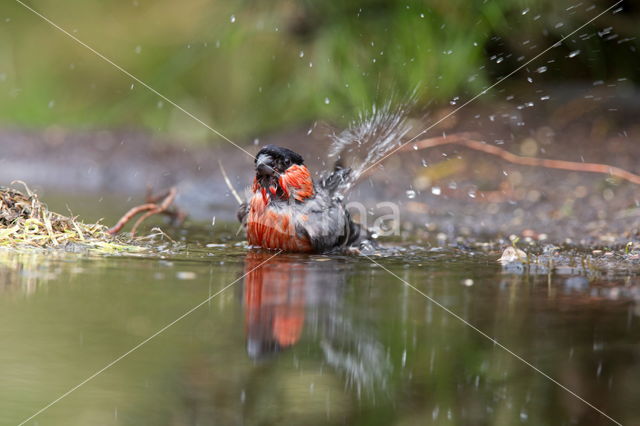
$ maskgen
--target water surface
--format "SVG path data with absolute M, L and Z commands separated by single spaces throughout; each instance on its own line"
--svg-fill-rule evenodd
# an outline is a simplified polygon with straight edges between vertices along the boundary
M 623 424 L 640 424 L 640 364 L 639 279 L 630 274 L 604 273 L 582 275 L 570 270 L 538 275 L 502 270 L 494 254 L 446 248 L 413 248 L 396 254 L 374 257 L 383 267 L 362 256 L 280 255 L 253 271 L 273 253 L 254 252 L 232 242 L 207 247 L 215 238 L 194 236 L 196 241 L 178 253 L 112 257 L 57 253 L 35 254 L 0 253 L 0 378 L 0 424 L 17 424 L 230 283 L 236 283 L 26 424 L 43 425 L 277 425 L 281 424 L 418 425 L 510 425 L 519 424 L 596 425 L 613 423 L 391 275 L 385 267 L 491 336 Z

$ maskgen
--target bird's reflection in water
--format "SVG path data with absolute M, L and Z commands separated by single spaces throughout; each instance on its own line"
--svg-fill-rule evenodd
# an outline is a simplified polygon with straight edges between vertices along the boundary
M 268 257 L 263 253 L 249 253 L 246 259 L 245 269 L 248 273 L 244 282 L 243 296 L 248 355 L 256 361 L 278 352 L 297 343 L 301 336 L 305 320 L 305 290 L 308 271 L 302 263 L 288 260 L 283 257 L 277 257 L 269 264 L 258 267 Z
M 375 331 L 354 320 L 362 312 L 345 302 L 343 297 L 351 265 L 338 259 L 292 255 L 279 255 L 261 267 L 255 268 L 273 255 L 263 252 L 250 252 L 245 259 L 245 278 L 243 288 L 243 297 L 247 351 L 249 357 L 255 361 L 263 361 L 299 343 L 304 335 L 308 344 L 319 347 L 322 351 L 326 362 L 345 376 L 346 381 L 360 393 L 384 385 L 391 369 L 384 347 L 376 338 Z

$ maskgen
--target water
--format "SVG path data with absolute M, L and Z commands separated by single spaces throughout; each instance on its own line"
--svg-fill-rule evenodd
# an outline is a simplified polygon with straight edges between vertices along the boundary
M 332 144 L 329 150 L 328 157 L 351 169 L 350 173 L 337 188 L 337 193 L 342 194 L 348 192 L 359 178 L 366 172 L 395 150 L 401 149 L 403 137 L 411 130 L 411 126 L 407 123 L 408 111 L 413 104 L 413 96 L 405 101 L 397 104 L 394 100 L 389 101 L 380 106 L 373 105 L 370 111 L 360 112 L 358 118 L 352 121 L 347 129 L 338 134 L 332 135 Z
M 185 237 L 192 242 L 180 253 L 135 257 L 91 257 L 74 254 L 0 254 L 0 342 L 0 424 L 17 424 L 232 282 L 236 283 L 27 423 L 43 425 L 350 424 L 410 425 L 439 424 L 463 425 L 474 424 L 613 424 L 608 420 L 416 292 L 388 272 L 386 268 L 482 330 L 622 423 L 638 425 L 640 380 L 638 361 L 640 281 L 631 273 L 592 273 L 587 277 L 565 269 L 548 276 L 506 272 L 495 262 L 496 254 L 445 248 L 415 248 L 374 259 L 380 266 L 361 256 L 280 255 L 259 269 L 249 272 L 272 254 L 249 251 L 234 243 L 194 233 Z

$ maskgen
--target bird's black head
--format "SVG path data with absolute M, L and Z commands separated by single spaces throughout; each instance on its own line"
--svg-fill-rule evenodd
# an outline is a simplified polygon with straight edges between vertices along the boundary
M 265 176 L 277 176 L 282 174 L 291 166 L 295 164 L 299 165 L 303 165 L 304 163 L 302 156 L 286 148 L 279 147 L 274 145 L 267 145 L 258 152 L 255 159 L 256 171 L 258 177 Z

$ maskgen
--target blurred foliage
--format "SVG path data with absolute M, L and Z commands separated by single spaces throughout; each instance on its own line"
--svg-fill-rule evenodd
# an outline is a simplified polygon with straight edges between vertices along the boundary
M 577 5 L 549 0 L 446 1 L 442 0 L 340 0 L 322 1 L 300 0 L 157 1 L 131 0 L 124 1 L 68 0 L 63 5 L 53 0 L 37 0 L 31 5 L 45 16 L 226 135 L 240 139 L 322 119 L 340 123 L 352 118 L 355 111 L 391 95 L 406 96 L 415 91 L 420 104 L 456 102 L 471 97 L 612 4 L 604 1 Z M 216 140 L 209 131 L 138 84 L 16 2 L 5 2 L 0 12 L 0 124 L 35 127 L 54 125 L 77 127 L 142 127 L 183 140 Z M 638 68 L 628 61 L 618 61 L 613 69 L 609 64 L 612 54 L 622 58 L 636 47 L 635 37 L 639 31 L 631 4 L 619 12 L 606 15 L 545 56 L 545 60 L 564 57 L 579 48 L 584 54 L 562 69 L 554 69 L 553 79 L 602 78 L 621 72 L 626 77 L 637 77 Z M 603 45 L 622 41 L 630 42 L 614 52 Z M 524 79 L 525 71 L 513 77 Z

